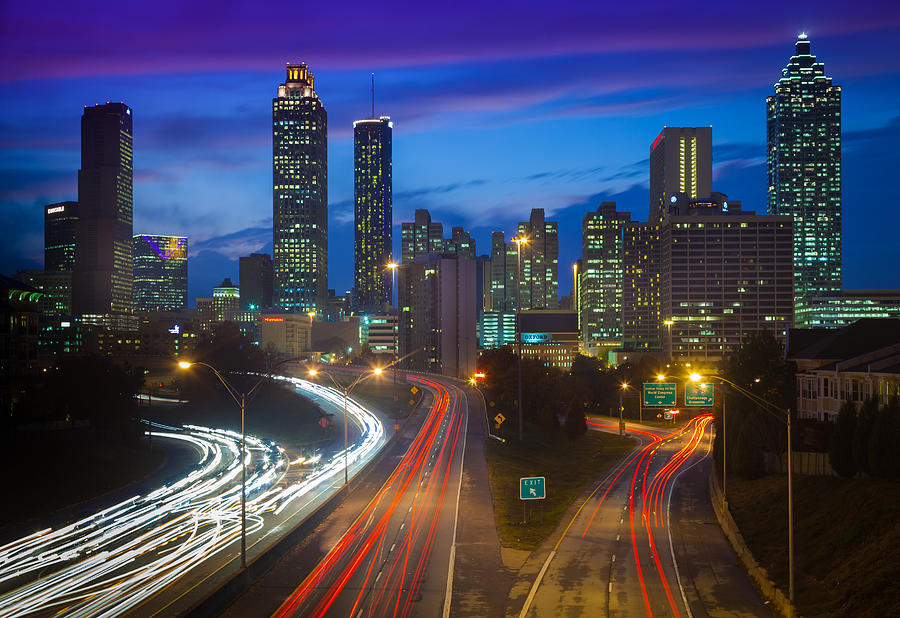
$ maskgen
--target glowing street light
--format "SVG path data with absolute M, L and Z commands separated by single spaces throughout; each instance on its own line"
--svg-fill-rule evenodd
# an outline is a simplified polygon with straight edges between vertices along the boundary
M 788 550 L 789 572 L 789 601 L 794 602 L 794 549 L 793 516 L 792 465 L 791 418 L 790 410 L 784 410 L 755 394 L 750 392 L 731 381 L 717 374 L 713 374 L 708 377 L 718 379 L 731 386 L 733 390 L 743 395 L 764 409 L 784 415 L 787 429 L 787 448 L 788 462 L 787 466 L 788 486 L 788 510 L 789 546 Z M 725 405 L 723 397 L 722 426 L 723 462 L 723 508 L 727 505 L 726 492 L 726 459 Z M 694 382 L 700 382 L 705 378 L 697 373 L 691 373 L 689 377 Z M 756 378 L 754 382 L 759 383 L 760 379 Z
M 374 368 L 371 373 L 365 372 L 361 373 L 350 385 L 345 387 L 336 380 L 329 372 L 310 369 L 307 374 L 311 377 L 315 377 L 320 374 L 327 376 L 338 389 L 343 392 L 344 439 L 344 456 L 345 464 L 344 468 L 345 476 L 345 487 L 348 483 L 348 460 L 349 456 L 348 445 L 348 431 L 347 408 L 347 403 L 349 392 L 364 379 L 373 375 L 380 376 L 382 373 L 382 368 Z
M 516 326 L 515 330 L 517 346 L 518 368 L 518 430 L 520 442 L 524 440 L 524 431 L 522 385 L 522 358 L 520 317 L 521 307 L 521 250 L 523 245 L 528 243 L 528 238 L 523 236 L 516 236 L 511 239 L 516 243 L 517 249 L 517 270 L 516 293 Z
M 255 391 L 271 374 L 274 369 L 280 365 L 297 360 L 297 358 L 290 358 L 277 363 L 264 375 L 245 393 L 241 393 L 225 379 L 223 375 L 213 366 L 203 362 L 178 361 L 177 366 L 184 371 L 196 365 L 205 367 L 214 373 L 241 409 L 241 442 L 239 463 L 241 470 L 241 489 L 240 494 L 241 516 L 241 568 L 246 569 L 246 471 L 244 463 L 245 443 L 245 419 L 246 401 Z

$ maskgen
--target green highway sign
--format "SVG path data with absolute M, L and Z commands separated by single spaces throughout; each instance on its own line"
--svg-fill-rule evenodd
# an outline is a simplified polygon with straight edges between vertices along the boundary
M 520 479 L 520 500 L 530 500 L 545 499 L 546 497 L 545 486 L 545 477 L 525 477 Z
M 714 389 L 712 384 L 707 384 L 687 383 L 685 387 L 685 406 L 712 406 L 714 403 Z
M 643 406 L 676 406 L 676 383 L 643 383 Z

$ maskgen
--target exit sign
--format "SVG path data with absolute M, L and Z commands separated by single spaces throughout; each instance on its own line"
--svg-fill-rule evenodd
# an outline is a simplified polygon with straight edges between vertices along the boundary
M 545 477 L 524 477 L 520 479 L 520 500 L 534 500 L 545 499 L 546 495 L 545 488 Z

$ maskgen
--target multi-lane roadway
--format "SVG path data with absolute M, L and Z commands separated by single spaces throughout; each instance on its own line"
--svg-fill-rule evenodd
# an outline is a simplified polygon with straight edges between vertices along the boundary
M 693 514 L 697 503 L 680 501 L 674 487 L 679 478 L 708 462 L 712 443 L 710 415 L 701 415 L 674 431 L 629 425 L 628 434 L 639 438 L 640 446 L 600 479 L 588 497 L 578 503 L 555 542 L 541 557 L 541 568 L 527 580 L 528 593 L 521 605 L 520 616 L 596 615 L 601 616 L 622 616 L 771 615 L 736 564 L 733 553 L 714 521 L 699 524 Z M 716 586 L 703 586 L 711 577 L 692 564 L 687 576 L 683 545 L 673 539 L 673 529 L 683 533 L 679 526 L 706 526 L 702 534 L 692 536 L 694 558 L 701 553 L 706 561 L 699 566 L 715 570 Z M 694 499 L 708 500 L 702 489 L 706 476 L 694 476 Z M 588 422 L 591 429 L 617 433 L 619 427 L 596 420 Z
M 140 608 L 142 613 L 177 611 L 171 604 L 209 578 L 209 574 L 235 570 L 241 526 L 240 509 L 240 433 L 193 426 L 179 428 L 154 425 L 152 432 L 155 439 L 184 441 L 194 446 L 199 456 L 195 468 L 184 476 L 145 495 L 137 495 L 58 528 L 40 530 L 0 546 L 0 615 L 61 614 L 71 616 L 113 616 Z M 347 412 L 356 426 L 358 438 L 346 449 L 322 457 L 290 459 L 283 447 L 251 435 L 246 438 L 244 458 L 247 471 L 247 538 L 251 551 L 258 550 L 333 494 L 342 485 L 344 466 L 349 465 L 352 476 L 370 460 L 385 443 L 383 424 L 375 414 L 351 400 Z M 320 402 L 325 409 L 343 410 L 343 397 L 338 391 L 295 378 L 285 378 L 301 393 Z

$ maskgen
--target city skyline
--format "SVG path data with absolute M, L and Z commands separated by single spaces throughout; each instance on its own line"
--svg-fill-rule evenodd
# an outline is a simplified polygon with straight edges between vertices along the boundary
M 181 47 L 179 67 L 152 60 L 154 43 L 138 41 L 131 70 L 108 57 L 92 61 L 80 52 L 84 36 L 69 34 L 52 43 L 66 57 L 51 59 L 13 36 L 0 49 L 8 61 L 0 86 L 8 108 L 24 110 L 4 125 L 2 211 L 12 219 L 11 238 L 0 257 L 3 271 L 40 267 L 42 207 L 76 197 L 78 115 L 84 105 L 120 99 L 135 110 L 135 228 L 148 233 L 174 233 L 192 237 L 189 303 L 227 276 L 237 278 L 237 256 L 271 251 L 271 210 L 265 207 L 271 186 L 271 93 L 286 62 L 305 60 L 317 74 L 317 91 L 329 112 L 329 245 L 341 246 L 353 241 L 352 120 L 369 113 L 369 72 L 377 73 L 376 114 L 390 113 L 394 122 L 394 226 L 413 220 L 414 208 L 428 208 L 436 220 L 472 231 L 480 254 L 488 253 L 491 231 L 503 230 L 510 236 L 532 208 L 545 208 L 548 220 L 559 221 L 561 270 L 566 273 L 577 258 L 582 216 L 608 199 L 643 222 L 649 200 L 649 147 L 663 126 L 713 126 L 713 189 L 743 202 L 745 210 L 765 213 L 765 101 L 792 51 L 798 31 L 808 29 L 814 50 L 843 89 L 843 134 L 844 288 L 899 288 L 900 274 L 871 269 L 868 264 L 900 262 L 900 250 L 890 233 L 900 222 L 881 195 L 897 159 L 891 144 L 900 132 L 900 61 L 883 51 L 898 31 L 899 16 L 890 11 L 846 13 L 827 4 L 812 17 L 798 7 L 776 13 L 762 5 L 741 17 L 742 34 L 712 36 L 693 44 L 623 14 L 614 18 L 633 37 L 589 35 L 571 17 L 589 10 L 549 16 L 545 40 L 529 47 L 523 34 L 536 26 L 517 22 L 490 41 L 483 30 L 501 17 L 488 13 L 485 25 L 471 26 L 474 52 L 438 33 L 426 46 L 405 36 L 370 57 L 350 54 L 361 43 L 342 36 L 342 44 L 309 42 L 290 50 L 249 36 L 246 59 L 229 56 L 214 64 L 204 46 Z M 341 294 L 353 284 L 353 262 L 347 252 L 330 252 L 328 286 Z M 212 107 L 185 110 L 184 102 L 224 76 L 235 86 Z M 736 14 L 685 21 L 686 30 L 733 24 Z M 235 30 L 237 17 L 222 17 L 209 32 Z M 541 158 L 526 150 L 534 135 L 542 135 Z M 403 19 L 414 22 L 436 17 L 415 10 Z M 164 8 L 157 26 L 174 28 Z M 563 276 L 559 293 L 568 294 L 572 283 Z M 534 89 L 533 75 L 545 78 L 544 88 Z M 52 78 L 53 97 L 39 95 Z M 871 231 L 870 215 L 883 223 Z M 266 20 L 253 17 L 253 32 Z M 395 233 L 394 254 L 399 255 L 399 233 Z

